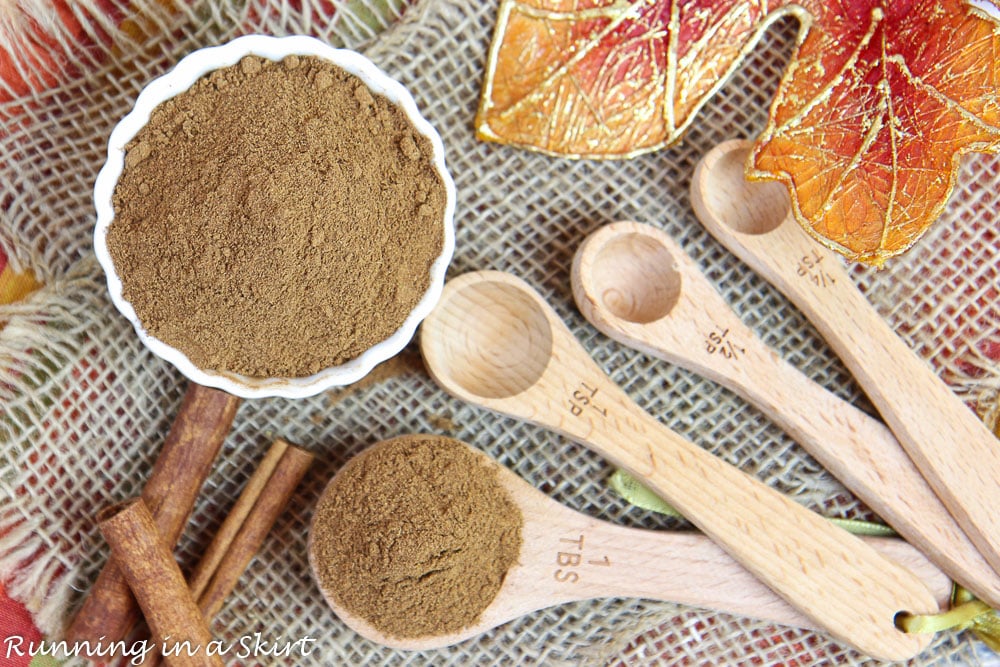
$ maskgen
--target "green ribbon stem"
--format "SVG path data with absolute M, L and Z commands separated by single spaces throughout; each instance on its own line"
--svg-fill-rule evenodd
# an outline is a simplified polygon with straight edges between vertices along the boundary
M 610 486 L 629 503 L 637 507 L 680 519 L 684 518 L 681 513 L 628 473 L 619 469 L 614 472 L 609 481 Z M 866 521 L 850 519 L 831 518 L 827 519 L 855 535 L 883 537 L 893 537 L 897 535 L 890 526 Z

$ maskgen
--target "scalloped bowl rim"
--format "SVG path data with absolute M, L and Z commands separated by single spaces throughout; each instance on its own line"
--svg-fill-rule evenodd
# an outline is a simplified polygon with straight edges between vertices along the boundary
M 155 355 L 172 364 L 191 381 L 220 389 L 244 398 L 276 397 L 299 398 L 314 395 L 329 388 L 351 384 L 366 376 L 375 366 L 400 352 L 413 337 L 419 324 L 432 310 L 440 298 L 447 269 L 454 251 L 454 215 L 456 195 L 454 183 L 445 165 L 443 144 L 438 133 L 422 116 L 409 92 L 365 57 L 353 51 L 335 48 L 314 38 L 305 36 L 277 37 L 251 35 L 238 38 L 222 45 L 200 49 L 185 56 L 167 73 L 149 83 L 140 93 L 131 111 L 114 127 L 109 139 L 107 160 L 95 181 L 94 196 L 97 219 L 94 235 L 95 254 L 106 275 L 109 293 L 116 308 L 130 321 L 143 344 Z M 433 148 L 433 163 L 445 186 L 446 204 L 443 218 L 444 238 L 442 252 L 432 264 L 430 286 L 399 328 L 388 338 L 374 345 L 355 358 L 341 365 L 329 367 L 313 375 L 293 378 L 256 378 L 229 372 L 199 369 L 184 353 L 151 335 L 142 325 L 132 306 L 122 295 L 122 285 L 107 247 L 107 231 L 114 219 L 113 194 L 124 168 L 125 145 L 147 124 L 152 110 L 161 103 L 187 90 L 204 75 L 214 70 L 232 65 L 248 54 L 276 61 L 290 55 L 321 57 L 359 77 L 374 94 L 380 94 L 403 109 L 415 129 L 429 139 Z

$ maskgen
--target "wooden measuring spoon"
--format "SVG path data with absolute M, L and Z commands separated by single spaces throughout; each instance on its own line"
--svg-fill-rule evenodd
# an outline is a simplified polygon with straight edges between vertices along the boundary
M 747 328 L 687 254 L 664 232 L 652 226 L 629 222 L 619 222 L 604 226 L 589 236 L 576 252 L 572 269 L 573 296 L 581 312 L 596 328 L 617 341 L 700 374 L 728 388 L 756 406 L 793 437 L 824 466 L 901 534 L 962 585 L 993 606 L 1000 606 L 1000 579 L 948 512 L 886 426 L 823 388 L 779 357 Z
M 523 514 L 522 545 L 517 564 L 509 570 L 498 593 L 475 624 L 455 633 L 415 638 L 400 638 L 384 634 L 362 618 L 344 609 L 331 595 L 325 597 L 337 616 L 356 632 L 377 643 L 400 649 L 421 650 L 448 646 L 539 609 L 579 600 L 610 597 L 632 597 L 662 600 L 741 615 L 795 627 L 816 628 L 815 624 L 787 604 L 706 537 L 693 531 L 678 532 L 642 530 L 620 526 L 586 516 L 556 502 L 478 450 L 469 447 L 497 470 L 498 479 Z M 950 592 L 950 580 L 909 544 L 897 539 L 871 538 L 863 541 L 919 578 L 933 594 L 939 606 L 946 607 Z M 380 442 L 357 456 L 363 456 L 380 446 Z M 328 484 L 338 484 L 339 473 Z
M 855 537 L 674 433 L 642 410 L 604 375 L 547 303 L 525 282 L 506 273 L 487 271 L 466 274 L 448 282 L 437 307 L 422 325 L 421 348 L 430 374 L 449 393 L 464 400 L 553 429 L 567 437 L 586 444 L 648 485 L 780 596 L 836 638 L 874 657 L 896 661 L 913 656 L 929 643 L 929 637 L 905 634 L 896 628 L 893 620 L 898 612 L 924 613 L 937 608 L 933 596 L 916 576 L 883 557 Z
M 926 480 L 992 567 L 1000 573 L 1000 522 L 996 518 L 996 508 L 1000 506 L 1000 445 L 993 434 L 884 322 L 847 274 L 838 258 L 807 236 L 790 215 L 790 202 L 785 187 L 777 183 L 752 183 L 745 180 L 743 166 L 751 148 L 748 141 L 730 141 L 713 148 L 698 164 L 691 185 L 692 206 L 707 230 L 740 259 L 776 287 L 806 315 L 848 367 Z

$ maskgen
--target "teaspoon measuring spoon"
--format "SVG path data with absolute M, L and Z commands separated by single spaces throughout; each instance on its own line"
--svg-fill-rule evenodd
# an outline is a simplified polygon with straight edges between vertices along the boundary
M 779 183 L 749 183 L 744 176 L 744 166 L 751 144 L 745 141 L 729 141 L 714 148 L 701 159 L 692 178 L 691 197 L 695 213 L 709 232 L 732 252 L 788 298 L 807 316 L 854 375 L 925 479 L 996 572 L 1000 572 L 1000 522 L 996 518 L 996 508 L 1000 506 L 1000 443 L 979 419 L 889 327 L 855 285 L 835 255 L 808 237 L 792 217 L 787 189 Z
M 676 434 L 640 408 L 601 371 L 548 304 L 526 282 L 503 272 L 488 271 L 465 274 L 446 283 L 440 302 L 422 325 L 421 347 L 428 370 L 437 383 L 457 398 L 549 428 L 588 446 L 649 486 L 781 597 L 837 639 L 873 657 L 890 660 L 910 658 L 928 645 L 931 637 L 904 633 L 894 626 L 898 612 L 933 613 L 938 607 L 933 595 L 915 575 L 877 553 L 865 543 Z
M 624 344 L 697 373 L 727 387 L 764 412 L 897 531 L 966 588 L 994 606 L 1000 606 L 1000 579 L 948 512 L 886 426 L 815 383 L 767 347 L 737 316 L 693 261 L 666 233 L 652 226 L 629 222 L 617 222 L 598 229 L 583 242 L 573 259 L 572 278 L 574 298 L 583 316 L 601 332 Z
M 676 532 L 644 530 L 620 526 L 583 515 L 556 502 L 475 448 L 469 448 L 496 470 L 498 480 L 523 514 L 522 545 L 517 562 L 508 572 L 496 597 L 473 625 L 453 633 L 413 638 L 400 638 L 384 634 L 362 618 L 347 611 L 330 596 L 325 597 L 337 616 L 354 631 L 379 644 L 406 650 L 426 650 L 452 645 L 539 609 L 575 601 L 611 597 L 631 597 L 662 600 L 755 618 L 788 626 L 815 629 L 815 625 L 761 583 L 709 539 L 693 531 Z M 932 592 L 940 606 L 946 606 L 950 593 L 950 580 L 915 549 L 899 539 L 870 538 L 863 541 L 917 576 Z M 379 443 L 357 456 L 362 457 L 385 443 Z M 329 483 L 331 488 L 338 483 L 339 472 Z

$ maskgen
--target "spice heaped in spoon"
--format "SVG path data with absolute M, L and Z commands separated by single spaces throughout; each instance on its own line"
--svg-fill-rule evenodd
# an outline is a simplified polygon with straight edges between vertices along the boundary
M 629 222 L 619 222 L 604 226 L 589 236 L 576 252 L 572 269 L 573 294 L 580 311 L 596 328 L 617 341 L 700 374 L 730 389 L 763 411 L 895 529 L 957 581 L 993 606 L 1000 606 L 1000 579 L 948 512 L 886 426 L 823 388 L 781 359 L 744 324 L 686 253 L 664 232 L 652 226 Z
M 638 597 L 664 600 L 722 611 L 797 627 L 815 628 L 814 624 L 772 592 L 709 539 L 699 533 L 639 530 L 607 523 L 566 508 L 472 447 L 453 439 L 427 435 L 409 435 L 376 444 L 347 463 L 329 483 L 319 503 L 310 532 L 310 563 L 328 602 L 341 620 L 366 638 L 391 647 L 414 650 L 431 649 L 451 645 L 536 610 L 573 601 L 606 597 Z M 368 582 L 352 581 L 349 575 L 328 566 L 353 551 L 379 554 L 378 564 L 425 558 L 426 552 L 414 552 L 412 546 L 422 540 L 396 525 L 380 524 L 393 535 L 380 535 L 366 529 L 364 519 L 374 519 L 393 508 L 383 506 L 362 481 L 376 472 L 385 488 L 393 488 L 410 503 L 430 506 L 436 515 L 421 519 L 425 539 L 445 540 L 440 546 L 451 548 L 464 546 L 448 539 L 457 531 L 447 511 L 456 501 L 468 510 L 467 498 L 454 498 L 463 488 L 455 478 L 479 478 L 475 487 L 505 497 L 520 514 L 520 548 L 495 593 L 463 628 L 400 637 L 383 628 L 408 625 L 403 600 L 412 599 L 410 593 L 400 593 L 400 587 L 412 588 L 433 580 L 442 566 L 433 560 L 403 563 L 424 576 L 389 581 L 379 573 L 378 582 L 388 584 L 377 590 Z M 878 538 L 864 541 L 911 572 L 929 588 L 940 605 L 947 604 L 951 581 L 912 547 L 901 540 Z M 452 605 L 440 623 L 450 626 L 466 608 L 469 590 L 477 590 L 496 575 L 486 567 L 481 574 L 468 573 L 464 592 L 442 584 L 423 608 Z M 435 469 L 450 478 L 428 486 L 421 476 L 425 472 L 430 448 L 438 459 Z M 357 517 L 338 521 L 338 513 L 356 508 L 346 498 L 364 503 L 362 514 L 371 513 L 348 529 L 342 526 Z M 367 587 L 360 596 L 373 619 L 344 599 L 353 584 Z M 504 537 L 498 534 L 495 545 L 476 543 L 480 552 L 499 547 Z M 461 517 L 472 522 L 493 517 Z M 386 622 L 386 615 L 396 616 L 395 622 Z
M 997 439 L 976 416 L 890 328 L 858 290 L 837 257 L 812 241 L 790 216 L 790 204 L 785 187 L 775 183 L 749 183 L 744 178 L 744 164 L 750 149 L 750 142 L 732 141 L 720 144 L 703 157 L 695 171 L 691 187 L 692 204 L 699 219 L 713 236 L 786 296 L 809 318 L 854 375 L 925 479 L 996 572 L 1000 572 L 1000 524 L 995 515 L 1000 503 L 1000 449 Z
M 919 579 L 875 552 L 860 540 L 679 436 L 639 408 L 600 370 L 548 304 L 526 282 L 502 272 L 468 273 L 447 283 L 441 301 L 422 326 L 421 347 L 430 374 L 446 390 L 463 400 L 541 425 L 587 445 L 639 479 L 666 500 L 779 595 L 836 638 L 876 658 L 899 660 L 915 655 L 926 646 L 930 638 L 904 634 L 895 627 L 893 618 L 900 612 L 923 613 L 936 609 L 936 601 Z

